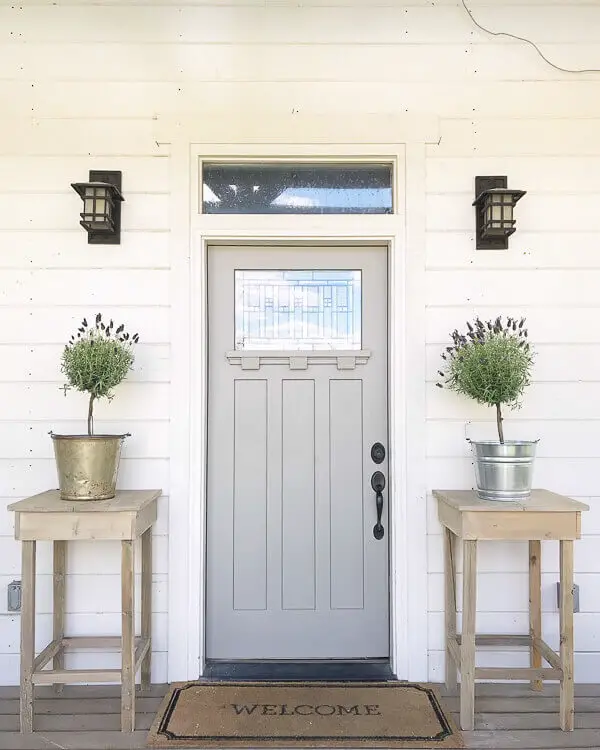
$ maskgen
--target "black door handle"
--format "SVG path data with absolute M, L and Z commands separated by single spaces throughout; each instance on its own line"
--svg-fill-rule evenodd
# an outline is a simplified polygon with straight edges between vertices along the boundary
M 382 493 L 385 487 L 385 477 L 381 471 L 375 471 L 371 478 L 371 485 L 376 494 L 376 501 L 377 521 L 373 529 L 373 534 L 375 539 L 380 540 L 384 537 L 384 528 L 381 522 L 383 507 L 383 497 Z

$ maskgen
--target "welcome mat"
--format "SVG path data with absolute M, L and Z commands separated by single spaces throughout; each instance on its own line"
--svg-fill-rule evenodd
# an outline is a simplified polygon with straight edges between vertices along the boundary
M 464 748 L 462 738 L 442 709 L 438 698 L 431 688 L 420 684 L 397 682 L 374 683 L 240 682 L 175 683 L 165 698 L 148 735 L 148 746 L 164 748 L 177 747 L 211 748 L 216 747 L 246 748 L 277 747 Z

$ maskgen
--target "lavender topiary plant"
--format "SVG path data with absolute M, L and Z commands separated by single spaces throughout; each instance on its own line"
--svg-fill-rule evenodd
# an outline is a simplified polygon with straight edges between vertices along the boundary
M 438 372 L 444 380 L 435 384 L 467 396 L 482 404 L 495 407 L 499 442 L 504 445 L 502 406 L 505 405 L 512 409 L 519 408 L 524 389 L 529 385 L 534 354 L 528 340 L 528 332 L 525 326 L 525 318 L 517 319 L 508 317 L 505 325 L 499 315 L 495 320 L 483 321 L 477 316 L 473 323 L 467 322 L 467 330 L 464 334 L 455 329 L 451 335 L 453 345 L 447 347 L 442 355 L 446 367 Z
M 63 350 L 61 361 L 61 369 L 67 380 L 65 391 L 70 388 L 89 393 L 87 425 L 88 435 L 93 435 L 93 413 L 94 403 L 97 399 L 104 398 L 112 399 L 113 395 L 112 390 L 123 381 L 134 362 L 133 345 L 140 340 L 137 333 L 132 336 L 126 332 L 123 323 L 115 328 L 112 319 L 105 325 L 99 312 L 96 316 L 94 326 L 89 326 L 85 317 Z

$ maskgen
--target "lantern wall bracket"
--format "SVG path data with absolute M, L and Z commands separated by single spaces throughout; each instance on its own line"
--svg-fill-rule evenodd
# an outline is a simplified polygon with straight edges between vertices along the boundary
M 490 235 L 485 233 L 484 226 L 484 217 L 482 211 L 483 198 L 487 192 L 496 189 L 507 189 L 507 176 L 475 176 L 475 199 L 474 203 L 476 215 L 476 249 L 508 249 L 508 236 L 516 230 L 513 228 L 507 231 L 505 235 Z M 518 190 L 510 191 L 513 195 L 514 199 L 513 206 L 525 193 L 525 191 Z
M 121 194 L 122 180 L 122 171 L 94 170 L 89 170 L 89 183 L 105 183 L 111 185 L 115 188 L 112 205 L 112 217 L 113 229 L 100 231 L 86 227 L 84 222 L 81 222 L 88 234 L 88 244 L 103 244 L 116 245 L 120 244 L 121 224 L 121 203 L 124 199 Z M 81 197 L 81 188 L 86 183 L 76 183 L 71 185 Z

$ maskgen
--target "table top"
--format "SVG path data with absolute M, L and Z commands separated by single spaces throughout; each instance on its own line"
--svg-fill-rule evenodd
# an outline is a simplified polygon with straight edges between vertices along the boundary
M 474 490 L 433 490 L 434 497 L 461 512 L 549 512 L 576 512 L 589 510 L 589 506 L 582 502 L 544 489 L 533 489 L 529 498 L 523 501 L 491 501 L 480 499 Z
M 146 490 L 117 490 L 115 497 L 107 500 L 94 500 L 79 501 L 61 500 L 59 490 L 53 489 L 24 499 L 8 506 L 8 510 L 20 513 L 99 513 L 138 512 L 155 500 L 161 495 L 162 490 L 158 489 Z

